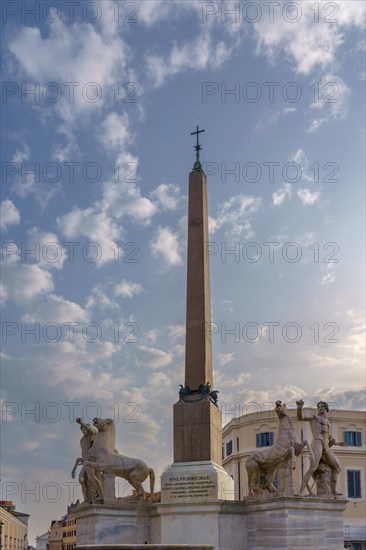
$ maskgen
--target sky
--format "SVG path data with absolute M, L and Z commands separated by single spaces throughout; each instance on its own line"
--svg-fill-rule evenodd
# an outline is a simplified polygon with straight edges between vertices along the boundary
M 312 406 L 322 397 L 335 409 L 364 409 L 364 249 L 365 43 L 363 37 L 365 5 L 362 1 L 308 2 L 108 1 L 78 2 L 2 2 L 2 186 L 1 209 L 2 249 L 2 381 L 2 496 L 30 515 L 30 543 L 66 512 L 67 503 L 82 496 L 77 481 L 71 480 L 71 469 L 80 452 L 80 432 L 74 418 L 113 417 L 117 428 L 117 448 L 124 454 L 146 460 L 158 477 L 172 461 L 172 407 L 184 378 L 187 193 L 188 175 L 195 161 L 193 131 L 200 125 L 201 158 L 208 182 L 210 237 L 204 252 L 211 271 L 212 332 L 214 381 L 225 423 L 242 413 L 268 410 L 278 398 L 292 406 L 297 398 Z M 127 483 L 119 481 L 119 496 L 131 493 Z

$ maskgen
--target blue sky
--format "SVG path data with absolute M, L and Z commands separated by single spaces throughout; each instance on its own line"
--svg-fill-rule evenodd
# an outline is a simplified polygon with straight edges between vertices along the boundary
M 2 205 L 2 332 L 3 494 L 31 515 L 30 540 L 64 512 L 69 500 L 70 471 L 79 452 L 79 433 L 74 417 L 116 416 L 119 451 L 146 459 L 159 475 L 172 460 L 172 408 L 184 370 L 185 281 L 187 182 L 194 160 L 192 132 L 198 123 L 204 129 L 202 158 L 208 177 L 214 374 L 225 421 L 254 405 L 266 410 L 277 398 L 292 404 L 300 396 L 310 406 L 321 396 L 340 409 L 364 407 L 363 329 L 364 171 L 364 2 L 355 1 L 323 3 L 298 2 L 264 5 L 237 1 L 235 14 L 225 13 L 225 2 L 147 2 L 82 2 L 71 14 L 64 2 L 3 2 Z M 24 252 L 27 247 L 38 251 L 32 256 Z

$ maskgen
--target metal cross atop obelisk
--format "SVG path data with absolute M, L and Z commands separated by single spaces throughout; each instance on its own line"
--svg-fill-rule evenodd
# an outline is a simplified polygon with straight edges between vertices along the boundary
M 202 148 L 199 142 L 199 134 L 205 132 L 205 130 L 199 130 L 199 126 L 196 126 L 196 131 L 191 133 L 191 135 L 196 135 L 197 139 L 196 144 L 194 147 L 196 151 L 196 160 L 193 167 L 193 171 L 200 172 L 202 171 L 202 166 L 200 160 L 200 152 Z
M 197 135 L 196 152 L 196 161 L 189 177 L 188 210 L 187 284 L 186 313 L 185 383 L 179 392 L 180 400 L 174 407 L 174 462 L 184 462 L 210 460 L 221 465 L 221 414 L 217 407 L 217 393 L 213 388 L 212 363 L 211 318 L 209 259 L 206 253 L 208 242 L 208 210 L 206 176 L 201 165 L 199 155 L 201 148 L 198 135 L 204 131 L 198 129 L 190 135 Z

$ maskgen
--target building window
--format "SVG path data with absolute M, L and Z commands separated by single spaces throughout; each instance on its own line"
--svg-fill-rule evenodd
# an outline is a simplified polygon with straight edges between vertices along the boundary
M 347 482 L 348 494 L 348 498 L 361 498 L 361 479 L 360 471 L 358 470 L 348 470 L 347 473 Z
M 345 431 L 344 434 L 344 441 L 347 445 L 352 446 L 362 446 L 361 432 L 351 431 Z
M 256 447 L 262 447 L 269 446 L 273 445 L 273 439 L 274 433 L 272 432 L 263 432 L 265 433 L 260 433 L 256 434 Z
M 362 550 L 362 543 L 358 542 L 353 542 L 352 545 L 352 550 Z
M 229 456 L 232 454 L 232 440 L 231 440 L 227 443 L 226 444 L 226 455 Z

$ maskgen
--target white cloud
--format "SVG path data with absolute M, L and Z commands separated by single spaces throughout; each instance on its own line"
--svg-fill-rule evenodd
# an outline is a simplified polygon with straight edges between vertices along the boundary
M 311 193 L 310 189 L 304 188 L 300 188 L 298 191 L 298 195 L 303 205 L 307 206 L 316 204 L 319 200 L 320 196 L 320 192 L 318 191 Z
M 169 227 L 159 227 L 157 231 L 156 231 L 150 244 L 152 252 L 158 258 L 162 259 L 166 267 L 171 267 L 181 265 L 183 262 L 179 249 L 178 235 L 173 232 Z
M 88 297 L 86 303 L 86 309 L 96 309 L 100 310 L 109 309 L 118 309 L 119 307 L 118 303 L 110 298 L 105 292 L 102 284 L 98 284 L 93 287 L 90 295 Z
M 306 131 L 306 133 L 312 133 L 328 122 L 329 121 L 325 118 L 316 118 L 314 119 L 313 119 L 309 127 Z
M 231 362 L 234 360 L 234 353 L 219 353 L 219 366 L 222 367 Z
M 137 367 L 146 367 L 155 369 L 164 367 L 171 363 L 172 359 L 171 355 L 159 349 L 155 348 L 150 348 L 146 346 L 140 346 L 135 355 L 135 359 Z
M 115 260 L 116 246 L 116 242 L 120 236 L 120 229 L 111 217 L 104 212 L 100 212 L 95 208 L 89 208 L 82 210 L 76 207 L 72 211 L 64 215 L 57 219 L 58 226 L 61 232 L 68 238 L 73 239 L 81 236 L 87 237 L 97 245 L 91 247 L 90 252 L 86 253 L 97 266 L 109 261 Z
M 129 143 L 130 139 L 129 119 L 127 113 L 119 116 L 115 112 L 111 112 L 105 119 L 101 125 L 101 130 L 99 136 L 101 142 L 107 151 L 111 149 L 117 151 L 123 151 L 127 143 Z
M 2 264 L 2 279 L 3 277 L 2 291 L 3 301 L 10 300 L 20 306 L 24 306 L 24 303 L 30 302 L 41 295 L 47 294 L 52 291 L 54 287 L 51 274 L 49 272 L 42 269 L 37 265 L 30 265 L 14 261 Z
M 184 338 L 186 333 L 186 328 L 184 324 L 180 325 L 173 325 L 169 326 L 169 334 L 172 339 L 173 337 L 173 340 L 177 339 Z
M 281 206 L 285 200 L 287 198 L 291 199 L 292 193 L 292 188 L 291 184 L 287 183 L 284 183 L 282 187 L 278 190 L 272 193 L 272 197 L 273 205 L 276 206 Z
M 336 279 L 335 273 L 332 271 L 330 271 L 330 272 L 323 276 L 321 282 L 322 285 L 329 284 L 333 283 Z
M 29 249 L 35 249 L 39 246 L 39 259 L 38 264 L 41 268 L 50 269 L 62 269 L 67 256 L 67 251 L 60 243 L 57 236 L 53 233 L 49 232 L 43 232 L 35 227 L 28 231 L 29 239 L 29 243 L 28 245 Z
M 48 36 L 44 39 L 39 28 L 27 26 L 23 27 L 9 42 L 9 50 L 13 54 L 28 77 L 34 82 L 56 82 L 60 83 L 69 82 L 75 83 L 73 102 L 71 98 L 71 86 L 62 88 L 62 97 L 55 105 L 56 110 L 64 120 L 72 126 L 75 122 L 74 117 L 84 111 L 99 109 L 104 103 L 109 95 L 107 91 L 107 86 L 121 80 L 123 72 L 126 68 L 128 49 L 120 37 L 103 36 L 97 32 L 94 25 L 86 23 L 66 25 L 61 20 L 55 24 L 50 24 L 48 28 Z M 102 91 L 100 99 L 94 102 L 96 87 L 89 84 L 96 83 Z
M 138 283 L 131 282 L 124 279 L 119 283 L 120 284 L 115 285 L 114 290 L 115 296 L 120 296 L 124 298 L 131 298 L 135 295 L 139 294 L 143 291 L 143 287 Z
M 18 149 L 17 149 L 12 158 L 12 162 L 19 164 L 28 160 L 29 160 L 30 156 L 30 150 L 29 146 L 25 143 L 23 143 L 24 148 L 22 152 Z
M 160 56 L 150 54 L 146 56 L 147 71 L 154 86 L 159 87 L 164 83 L 167 77 L 183 72 L 188 71 L 202 70 L 208 67 L 215 69 L 221 66 L 231 53 L 231 49 L 222 41 L 212 45 L 212 37 L 206 28 L 195 40 L 181 44 L 175 44 L 171 50 L 169 56 L 165 59 Z
M 22 321 L 29 323 L 39 322 L 44 324 L 49 323 L 56 323 L 60 324 L 67 323 L 74 323 L 84 324 L 90 321 L 89 315 L 81 306 L 74 302 L 67 300 L 61 296 L 51 294 L 47 296 L 47 301 L 40 302 L 34 307 L 30 313 L 27 313 L 22 316 Z
M 316 4 L 319 8 L 319 22 L 314 22 L 314 11 L 305 4 L 293 4 L 291 9 L 285 15 L 281 14 L 282 5 L 275 7 L 275 20 L 271 21 L 268 16 L 263 18 L 253 26 L 259 50 L 264 52 L 271 61 L 281 50 L 293 64 L 294 71 L 307 75 L 316 69 L 326 70 L 336 64 L 338 51 L 344 42 L 345 30 L 349 27 L 363 28 L 365 8 L 364 2 L 352 1 L 341 1 L 335 4 L 337 24 L 331 24 L 323 19 L 331 14 L 324 9 L 322 4 Z M 293 18 L 293 22 L 285 20 Z
M 209 217 L 209 231 L 212 235 L 225 226 L 227 234 L 233 237 L 242 237 L 247 238 L 254 235 L 250 219 L 250 215 L 255 213 L 261 208 L 262 204 L 261 198 L 239 194 L 231 198 L 227 201 L 219 205 L 217 210 L 217 214 L 215 218 Z
M 14 225 L 18 225 L 20 221 L 20 213 L 14 204 L 10 199 L 5 199 L 0 205 L 0 225 L 1 229 L 7 231 L 8 227 Z
M 175 210 L 179 207 L 180 203 L 180 189 L 179 185 L 173 184 L 168 184 L 162 183 L 151 193 L 151 197 L 158 201 L 158 205 L 164 210 Z
M 328 72 L 323 75 L 314 94 L 313 100 L 310 106 L 313 109 L 328 111 L 333 120 L 343 119 L 347 114 L 351 91 L 341 77 L 331 72 Z

